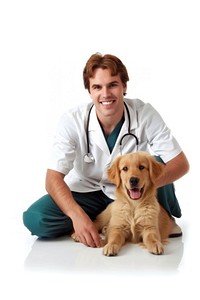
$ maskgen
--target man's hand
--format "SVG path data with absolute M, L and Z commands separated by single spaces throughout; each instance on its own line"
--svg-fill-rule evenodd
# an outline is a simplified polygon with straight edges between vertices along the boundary
M 72 193 L 67 185 L 64 180 L 64 174 L 53 170 L 47 170 L 46 181 L 46 187 L 47 191 L 51 196 L 63 212 L 65 214 L 70 217 L 73 223 L 74 230 L 76 235 L 80 242 L 90 247 L 100 247 L 100 237 L 97 230 L 95 226 L 89 217 L 84 211 L 77 203 L 74 199 Z
M 92 247 L 100 247 L 101 245 L 101 239 L 99 234 L 94 224 L 89 217 L 84 211 L 79 211 L 79 213 L 74 216 L 72 220 L 76 238 L 80 242 L 87 246 Z

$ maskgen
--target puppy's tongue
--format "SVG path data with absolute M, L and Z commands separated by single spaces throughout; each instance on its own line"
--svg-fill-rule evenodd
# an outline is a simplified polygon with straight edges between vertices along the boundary
M 141 193 L 140 189 L 136 188 L 132 189 L 129 190 L 129 191 L 131 199 L 136 200 L 140 198 L 141 197 Z

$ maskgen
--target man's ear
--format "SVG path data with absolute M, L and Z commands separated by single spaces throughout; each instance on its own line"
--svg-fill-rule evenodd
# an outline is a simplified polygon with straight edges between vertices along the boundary
M 118 187 L 119 187 L 121 180 L 120 176 L 119 163 L 121 157 L 117 157 L 119 158 L 116 158 L 109 168 L 108 167 L 107 173 L 109 181 L 116 185 Z

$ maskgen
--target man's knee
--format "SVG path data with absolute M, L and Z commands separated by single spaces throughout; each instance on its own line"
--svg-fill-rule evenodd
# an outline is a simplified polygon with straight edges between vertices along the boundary
M 58 206 L 54 202 L 50 195 L 47 194 L 32 204 L 23 214 L 23 223 L 32 234 L 37 236 L 41 238 L 53 238 L 68 234 L 72 231 L 72 223 L 71 219 L 62 213 Z
M 70 234 L 73 228 L 72 223 L 70 218 L 66 217 L 66 216 L 59 219 L 54 217 L 43 214 L 40 212 L 36 212 L 29 209 L 23 213 L 23 222 L 24 224 L 31 233 L 32 235 L 36 235 L 40 238 L 54 238 L 69 234 Z
M 31 233 L 33 235 L 35 235 L 41 238 L 45 237 L 49 237 L 47 231 L 47 226 L 45 226 L 44 218 L 42 214 L 32 211 L 28 210 L 23 213 L 23 222 L 26 227 Z

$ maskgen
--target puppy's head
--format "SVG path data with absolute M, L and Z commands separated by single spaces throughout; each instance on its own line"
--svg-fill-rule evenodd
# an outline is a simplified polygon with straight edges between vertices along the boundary
M 112 164 L 110 168 L 109 168 L 107 172 L 109 181 L 116 185 L 117 189 L 121 189 L 126 195 L 129 199 L 134 200 L 138 200 L 142 198 L 150 188 L 154 187 L 154 182 L 156 178 L 160 176 L 164 168 L 163 164 L 156 161 L 157 160 L 146 152 L 138 152 L 126 154 L 117 158 Z

